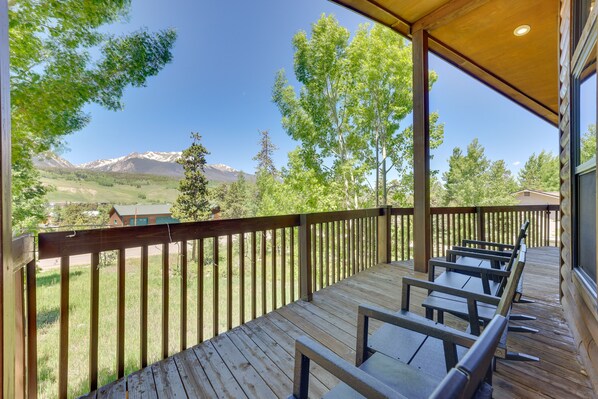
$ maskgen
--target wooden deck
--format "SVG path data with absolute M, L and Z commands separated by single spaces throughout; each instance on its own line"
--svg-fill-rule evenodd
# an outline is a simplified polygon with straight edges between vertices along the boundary
M 294 340 L 301 335 L 311 336 L 350 362 L 354 361 L 357 305 L 369 303 L 397 310 L 401 294 L 400 278 L 408 275 L 425 278 L 425 276 L 414 272 L 410 264 L 406 262 L 389 265 L 379 265 L 316 293 L 311 303 L 298 301 L 144 369 L 90 394 L 94 398 L 125 397 L 127 389 L 129 398 L 213 397 L 224 398 L 264 398 L 287 397 L 292 389 Z M 533 315 L 538 319 L 524 324 L 539 329 L 539 333 L 534 335 L 513 333 L 509 336 L 511 350 L 525 352 L 542 358 L 538 363 L 499 361 L 494 381 L 495 398 L 586 398 L 595 397 L 591 384 L 580 364 L 572 335 L 566 323 L 559 303 L 558 284 L 558 249 L 554 248 L 529 249 L 525 275 L 525 297 L 537 301 L 533 304 L 515 305 L 515 312 Z M 338 382 L 335 378 L 313 366 L 309 396 L 320 397 Z M 418 303 L 423 297 L 423 292 L 415 291 L 412 310 L 422 310 Z M 447 323 L 459 323 L 447 318 Z

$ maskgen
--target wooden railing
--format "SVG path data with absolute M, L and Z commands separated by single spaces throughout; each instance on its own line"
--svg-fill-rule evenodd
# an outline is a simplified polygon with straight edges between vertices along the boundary
M 528 205 L 524 206 L 453 207 L 445 207 L 431 208 L 431 253 L 433 257 L 440 257 L 445 256 L 446 250 L 455 245 L 460 245 L 462 239 L 468 238 L 481 240 L 510 243 L 515 241 L 521 224 L 526 220 L 530 220 L 530 225 L 526 241 L 527 247 L 557 246 L 560 241 L 560 217 L 558 205 Z M 390 239 L 391 245 L 391 259 L 397 261 L 411 259 L 413 251 L 413 208 L 392 208 L 391 233 Z
M 36 392 L 37 364 L 37 352 L 36 317 L 35 306 L 36 300 L 34 238 L 30 234 L 13 239 L 12 244 L 12 262 L 15 281 L 15 317 L 16 321 L 15 364 L 15 398 L 25 398 L 29 392 Z
M 60 258 L 56 377 L 58 398 L 70 397 L 98 387 L 154 362 L 212 337 L 300 298 L 310 300 L 314 292 L 381 262 L 409 259 L 413 253 L 413 209 L 387 208 L 163 225 L 45 233 L 39 235 L 39 259 Z M 442 256 L 447 248 L 466 237 L 513 242 L 515 230 L 523 219 L 531 220 L 529 246 L 557 243 L 559 229 L 550 226 L 550 212 L 558 216 L 557 207 L 537 207 L 437 208 L 432 209 L 433 256 Z M 27 301 L 28 394 L 32 399 L 37 395 L 36 348 L 36 289 L 35 264 L 27 257 L 27 283 L 24 290 Z M 71 286 L 82 269 L 90 276 L 81 293 L 89 300 L 89 313 L 81 320 L 71 320 Z M 86 364 L 77 364 L 78 368 L 86 368 L 84 376 L 74 383 L 69 380 L 69 358 L 85 359 Z M 69 342 L 69 323 L 84 327 L 86 343 Z M 102 266 L 103 255 L 111 251 L 116 252 L 114 266 Z M 113 313 L 100 321 L 100 311 L 108 307 L 108 301 L 115 304 Z M 87 266 L 71 267 L 80 256 L 88 256 Z M 104 333 L 111 336 L 109 347 L 99 345 Z M 100 355 L 111 358 L 112 368 L 100 361 Z M 133 347 L 131 333 L 139 340 Z M 104 288 L 114 291 L 112 299 Z M 112 287 L 101 286 L 106 282 L 114 283 Z M 136 250 L 140 256 L 129 256 Z

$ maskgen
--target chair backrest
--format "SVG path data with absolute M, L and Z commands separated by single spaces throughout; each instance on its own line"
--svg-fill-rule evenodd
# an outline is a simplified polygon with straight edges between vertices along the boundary
M 451 369 L 447 375 L 436 388 L 429 398 L 432 399 L 453 399 L 470 398 L 474 397 L 477 391 L 486 378 L 488 374 L 494 354 L 504 330 L 507 325 L 507 319 L 497 314 L 484 330 L 474 344 L 455 367 Z
M 502 291 L 501 299 L 496 309 L 496 313 L 505 316 L 508 314 L 511 306 L 525 265 L 527 248 L 523 240 L 522 242 L 515 267 L 511 272 L 507 279 L 503 290 Z
M 518 236 L 515 242 L 513 251 L 512 252 L 508 263 L 505 270 L 511 270 L 515 262 L 518 257 L 520 248 L 524 241 L 527 236 L 527 232 L 530 223 L 527 219 L 521 226 Z
M 484 330 L 481 335 L 456 366 L 457 369 L 465 373 L 468 377 L 468 382 L 463 397 L 468 398 L 473 397 L 480 386 L 485 380 L 488 374 L 495 352 L 505 328 L 508 323 L 506 318 L 497 314 Z

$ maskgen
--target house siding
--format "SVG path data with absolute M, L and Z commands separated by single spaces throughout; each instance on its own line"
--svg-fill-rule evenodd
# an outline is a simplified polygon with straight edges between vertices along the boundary
M 598 387 L 598 314 L 596 310 L 596 300 L 591 295 L 573 270 L 572 259 L 573 244 L 572 237 L 572 190 L 571 139 L 571 81 L 572 1 L 568 0 L 561 0 L 559 48 L 559 136 L 561 174 L 560 201 L 561 223 L 561 242 L 560 295 L 565 314 L 574 333 L 578 348 L 588 374 L 595 388 Z

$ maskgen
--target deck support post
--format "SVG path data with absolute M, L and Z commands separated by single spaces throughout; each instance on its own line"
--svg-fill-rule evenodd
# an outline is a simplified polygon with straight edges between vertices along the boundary
M 311 226 L 309 223 L 309 217 L 305 214 L 300 214 L 299 239 L 300 270 L 300 291 L 301 299 L 308 302 L 312 300 L 313 289 L 312 284 L 311 246 Z
M 388 205 L 380 208 L 380 214 L 377 220 L 377 263 L 387 263 L 391 262 L 391 221 L 392 207 Z
M 412 46 L 413 66 L 413 124 L 414 152 L 414 269 L 419 272 L 427 272 L 431 249 L 430 187 L 429 177 L 430 173 L 429 106 L 429 83 L 428 60 L 428 31 L 422 30 L 413 34 Z
M 0 328 L 2 351 L 0 378 L 2 385 L 0 392 L 4 398 L 15 398 L 15 332 L 16 328 L 15 303 L 15 279 L 13 275 L 11 250 L 12 240 L 11 212 L 11 124 L 9 56 L 8 17 L 8 1 L 0 0 L 0 257 L 1 315 L 0 319 L 1 323 Z

